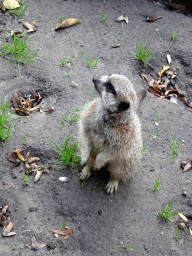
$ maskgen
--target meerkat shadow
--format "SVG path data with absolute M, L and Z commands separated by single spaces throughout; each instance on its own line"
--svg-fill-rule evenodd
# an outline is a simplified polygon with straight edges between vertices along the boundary
M 110 179 L 110 174 L 108 170 L 108 167 L 106 166 L 104 167 L 103 167 L 100 169 L 96 170 L 92 172 L 92 175 L 95 175 L 95 178 L 101 180 L 107 184 Z

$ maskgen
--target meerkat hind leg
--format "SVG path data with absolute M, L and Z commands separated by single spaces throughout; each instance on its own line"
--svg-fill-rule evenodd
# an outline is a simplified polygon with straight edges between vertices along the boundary
M 91 175 L 91 169 L 93 166 L 95 162 L 96 156 L 92 153 L 91 153 L 88 159 L 86 166 L 85 166 L 80 174 L 80 175 L 79 179 L 82 180 L 89 178 Z
M 107 193 L 112 194 L 110 193 L 116 192 L 118 187 L 119 181 L 118 179 L 111 178 L 108 183 L 106 187 L 107 191 Z

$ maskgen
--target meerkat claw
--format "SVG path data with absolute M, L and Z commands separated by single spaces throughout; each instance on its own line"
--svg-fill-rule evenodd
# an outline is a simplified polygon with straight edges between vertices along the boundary
M 89 178 L 91 175 L 91 174 L 90 170 L 87 170 L 86 167 L 85 167 L 80 174 L 79 179 L 82 180 Z
M 112 194 L 112 193 L 117 191 L 119 182 L 118 180 L 110 180 L 107 185 L 106 187 L 107 191 L 107 193 Z

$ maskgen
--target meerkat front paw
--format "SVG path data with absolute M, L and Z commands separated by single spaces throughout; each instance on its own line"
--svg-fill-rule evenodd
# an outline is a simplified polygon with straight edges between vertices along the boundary
M 119 181 L 115 179 L 111 179 L 108 183 L 106 187 L 107 191 L 107 193 L 112 194 L 110 193 L 116 192 L 118 187 Z
M 89 169 L 85 166 L 81 173 L 80 174 L 79 179 L 82 180 L 89 178 L 91 175 L 91 173 Z

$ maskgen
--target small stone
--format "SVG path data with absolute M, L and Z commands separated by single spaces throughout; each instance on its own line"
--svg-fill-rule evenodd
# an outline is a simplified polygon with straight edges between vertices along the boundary
M 40 207 L 29 207 L 29 212 L 30 212 L 36 211 L 36 213 L 39 208 Z
M 102 210 L 98 210 L 98 214 L 101 215 L 102 214 Z
M 156 168 L 152 167 L 151 166 L 150 171 L 155 171 L 155 169 Z
M 185 223 L 179 223 L 178 226 L 181 230 L 182 229 L 186 227 Z
M 185 189 L 182 193 L 183 196 L 187 196 L 187 191 Z
M 52 243 L 48 243 L 47 245 L 47 249 L 50 250 L 52 250 L 56 248 L 58 246 L 56 244 Z
M 68 184 L 69 180 L 67 177 L 59 177 L 59 180 L 62 182 L 67 182 Z

